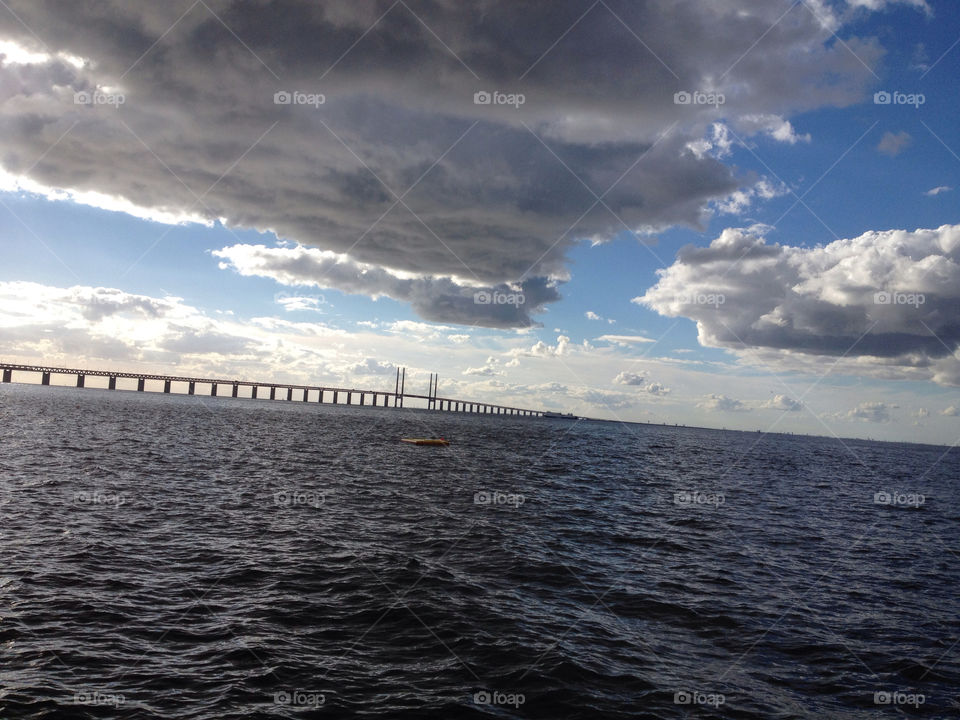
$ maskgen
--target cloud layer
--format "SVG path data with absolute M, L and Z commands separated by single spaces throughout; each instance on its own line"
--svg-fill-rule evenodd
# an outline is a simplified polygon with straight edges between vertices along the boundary
M 635 301 L 670 317 L 688 317 L 697 323 L 700 344 L 734 350 L 756 361 L 782 362 L 793 356 L 829 356 L 858 370 L 905 378 L 930 379 L 946 385 L 960 385 L 960 362 L 955 355 L 960 342 L 960 226 L 943 226 L 937 229 L 899 230 L 866 233 L 856 238 L 839 240 L 822 247 L 806 248 L 769 244 L 762 235 L 765 228 L 727 229 L 706 248 L 683 248 L 672 266 L 660 272 L 659 282 Z
M 862 100 L 881 51 L 874 39 L 830 40 L 842 17 L 816 3 L 668 0 L 641 3 L 611 0 L 584 11 L 583 2 L 417 2 L 289 3 L 222 1 L 138 4 L 109 0 L 96 3 L 43 3 L 9 0 L 10 12 L 0 13 L 0 37 L 32 52 L 0 65 L 0 166 L 23 181 L 160 219 L 190 218 L 265 231 L 339 256 L 368 269 L 367 280 L 323 269 L 311 282 L 358 292 L 381 292 L 411 303 L 424 318 L 497 327 L 529 325 L 531 314 L 560 297 L 554 288 L 567 277 L 566 251 L 577 238 L 607 239 L 627 229 L 700 224 L 712 205 L 755 184 L 709 154 L 689 149 L 717 120 L 730 119 L 740 131 L 790 143 L 807 140 L 784 117 L 813 108 Z M 493 288 L 522 282 L 533 303 L 513 316 L 462 301 L 471 286 Z M 674 103 L 675 92 L 723 91 L 724 106 Z M 523 105 L 475 104 L 476 92 L 523 93 Z M 274 104 L 276 92 L 296 93 L 289 104 Z M 75 104 L 78 91 L 103 101 Z

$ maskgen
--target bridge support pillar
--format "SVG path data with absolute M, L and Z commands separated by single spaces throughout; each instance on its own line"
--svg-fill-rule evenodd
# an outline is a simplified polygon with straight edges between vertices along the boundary
M 365 393 L 360 393 L 360 403 L 359 403 L 362 407 L 365 403 Z
M 253 384 L 252 389 L 251 398 L 253 399 L 257 399 L 258 391 L 258 386 Z
M 303 391 L 303 395 L 302 399 L 303 403 L 308 401 L 308 389 L 305 388 Z
M 333 404 L 337 404 L 338 402 L 338 398 L 339 392 L 335 390 L 333 392 Z
M 50 373 L 48 372 L 42 372 L 41 384 L 46 386 L 50 385 Z
M 108 385 L 108 389 L 111 390 L 116 390 L 116 386 L 117 378 L 116 376 L 109 376 Z
M 85 383 L 85 376 L 82 374 L 78 374 L 77 377 L 76 387 L 81 388 L 83 388 Z
M 12 382 L 12 369 L 4 369 L 3 372 L 2 382 L 7 383 Z
M 387 407 L 388 406 L 388 402 L 389 396 L 385 394 L 384 393 L 383 400 L 383 407 Z
M 293 388 L 290 386 L 287 390 L 287 401 L 292 401 Z
M 271 386 L 270 391 L 270 400 L 275 400 L 276 393 L 276 389 L 278 389 L 274 386 Z
M 218 384 L 216 383 L 212 383 L 211 386 L 211 394 L 210 392 L 211 397 L 215 397 L 217 396 L 217 392 Z
M 137 390 L 141 392 L 145 390 L 145 379 L 143 378 L 138 378 L 138 385 Z
M 163 392 L 169 394 L 171 391 L 171 381 L 169 380 L 165 380 L 164 383 L 164 388 Z
M 190 395 L 194 395 L 195 393 L 195 382 L 191 381 L 188 385 L 188 394 Z
M 233 399 L 238 397 L 238 392 L 239 386 L 237 383 L 233 383 L 232 390 L 232 395 Z
M 323 402 L 323 396 L 324 390 L 321 388 L 318 393 L 318 403 L 322 404 Z
M 352 392 L 348 392 L 347 395 L 347 403 L 345 403 L 349 405 L 352 404 Z

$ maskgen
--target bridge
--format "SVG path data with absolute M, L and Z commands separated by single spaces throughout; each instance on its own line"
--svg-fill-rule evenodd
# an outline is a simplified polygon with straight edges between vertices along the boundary
M 105 390 L 118 390 L 118 379 L 136 380 L 136 392 L 159 392 L 162 382 L 162 393 L 172 393 L 194 395 L 206 389 L 211 397 L 226 397 L 228 391 L 231 398 L 259 399 L 261 390 L 269 390 L 269 400 L 277 400 L 280 390 L 280 400 L 295 401 L 324 403 L 326 397 L 329 403 L 365 406 L 368 396 L 372 407 L 390 407 L 403 408 L 405 399 L 424 400 L 427 409 L 448 412 L 518 416 L 542 416 L 545 411 L 437 396 L 438 375 L 431 372 L 429 389 L 426 395 L 405 392 L 405 368 L 398 368 L 394 391 L 362 389 L 216 378 L 189 377 L 120 371 L 70 368 L 6 363 L 0 363 L 3 383 L 15 382 L 14 373 L 40 376 L 40 385 L 49 386 L 53 376 L 75 376 L 77 389 L 87 387 L 87 378 L 101 377 L 107 379 Z M 241 394 L 241 388 L 249 388 L 249 393 Z M 353 403 L 355 395 L 359 402 Z M 25 382 L 22 377 L 16 382 Z M 147 382 L 152 386 L 148 391 Z

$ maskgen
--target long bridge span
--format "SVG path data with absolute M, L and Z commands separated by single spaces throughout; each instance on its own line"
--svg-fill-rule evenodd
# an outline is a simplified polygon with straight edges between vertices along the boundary
M 259 394 L 261 390 L 269 392 L 269 400 L 285 399 L 291 401 L 325 403 L 354 405 L 369 406 L 403 408 L 405 399 L 424 400 L 426 409 L 450 412 L 515 416 L 543 416 L 545 411 L 437 396 L 438 376 L 431 373 L 428 394 L 405 393 L 405 369 L 398 368 L 394 391 L 376 390 L 232 379 L 191 377 L 108 370 L 84 369 L 8 363 L 0 363 L 3 383 L 21 382 L 25 379 L 14 380 L 14 373 L 40 375 L 40 385 L 49 386 L 53 376 L 75 376 L 77 389 L 87 387 L 87 377 L 107 377 L 106 390 L 117 390 L 117 379 L 136 379 L 136 392 L 160 392 L 159 385 L 154 385 L 158 389 L 147 390 L 147 382 L 162 383 L 162 392 L 193 395 L 208 388 L 209 396 L 255 399 L 268 396 Z M 240 395 L 240 388 L 250 388 L 250 395 Z

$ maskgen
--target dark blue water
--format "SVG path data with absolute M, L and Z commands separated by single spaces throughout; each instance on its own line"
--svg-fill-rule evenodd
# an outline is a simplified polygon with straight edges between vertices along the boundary
M 0 395 L 0 718 L 373 718 L 831 718 L 960 717 L 960 506 L 958 452 L 936 447 L 601 423 L 466 417 L 447 414 L 4 385 Z M 443 434 L 454 442 L 448 449 L 402 445 L 401 435 Z

